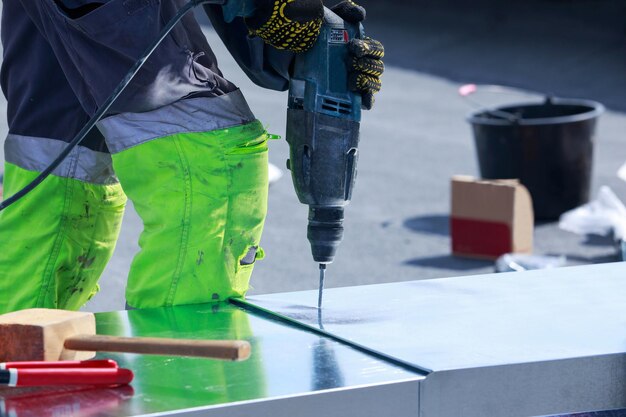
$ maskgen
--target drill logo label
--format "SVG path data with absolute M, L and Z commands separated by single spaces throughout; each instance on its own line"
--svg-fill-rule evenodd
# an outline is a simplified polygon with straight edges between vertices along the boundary
M 329 43 L 336 43 L 347 44 L 349 41 L 349 35 L 347 30 L 343 29 L 332 29 L 329 36 Z

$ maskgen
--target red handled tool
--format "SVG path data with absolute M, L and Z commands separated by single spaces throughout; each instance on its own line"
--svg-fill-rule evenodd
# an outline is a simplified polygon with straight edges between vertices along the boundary
M 47 386 L 70 385 L 106 386 L 125 385 L 129 384 L 135 375 L 130 370 L 117 367 L 117 362 L 110 360 L 92 360 L 88 361 L 71 361 L 49 362 L 36 361 L 30 362 L 11 362 L 0 364 L 0 384 L 12 387 L 21 386 Z

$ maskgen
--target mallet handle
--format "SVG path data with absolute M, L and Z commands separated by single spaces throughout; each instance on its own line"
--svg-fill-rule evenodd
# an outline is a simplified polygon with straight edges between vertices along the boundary
M 230 341 L 176 339 L 141 337 L 126 337 L 95 335 L 77 335 L 66 339 L 63 346 L 67 349 L 81 351 L 98 351 L 164 355 L 201 357 L 228 360 L 246 360 L 250 355 L 251 347 L 247 341 L 234 340 Z

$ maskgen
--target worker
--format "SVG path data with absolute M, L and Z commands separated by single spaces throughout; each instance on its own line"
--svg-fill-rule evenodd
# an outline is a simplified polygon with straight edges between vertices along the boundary
M 127 306 L 141 308 L 221 301 L 247 292 L 254 263 L 265 255 L 259 245 L 267 208 L 267 133 L 252 113 L 239 89 L 221 74 L 214 55 L 193 15 L 189 13 L 161 44 L 122 95 L 88 136 L 42 184 L 20 201 L 0 212 L 0 313 L 33 307 L 78 309 L 98 291 L 97 282 L 115 247 L 128 195 L 145 226 L 128 277 L 126 292 Z M 3 2 L 1 35 L 4 52 L 0 81 L 8 103 L 9 133 L 5 143 L 4 197 L 9 197 L 30 182 L 56 157 L 109 96 L 124 75 L 182 5 L 184 0 L 15 0 Z M 317 39 L 324 9 L 321 0 L 256 0 L 254 16 L 225 21 L 221 5 L 203 7 L 232 54 L 251 79 L 263 87 L 284 91 L 288 87 L 289 69 L 295 54 L 309 49 Z M 371 107 L 374 93 L 379 90 L 383 51 L 381 43 L 368 39 L 351 45 L 355 56 L 350 84 L 363 95 L 364 107 Z M 348 0 L 333 8 L 343 19 L 357 22 L 366 16 L 363 8 Z

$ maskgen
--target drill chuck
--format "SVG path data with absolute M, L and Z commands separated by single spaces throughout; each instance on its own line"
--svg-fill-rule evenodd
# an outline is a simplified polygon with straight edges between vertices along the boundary
M 344 207 L 322 207 L 310 206 L 308 220 L 307 237 L 310 243 L 313 257 L 316 262 L 322 264 L 332 263 L 338 248 L 343 238 L 343 233 Z

